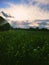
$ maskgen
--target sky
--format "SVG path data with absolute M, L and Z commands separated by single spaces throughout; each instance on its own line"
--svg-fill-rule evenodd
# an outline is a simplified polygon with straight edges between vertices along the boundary
M 13 27 L 28 28 L 31 26 L 31 27 L 35 27 L 35 26 L 38 27 L 38 26 L 42 28 L 42 27 L 49 28 L 49 21 L 48 20 L 49 20 L 49 0 L 0 0 L 0 16 L 4 17 L 5 19 L 8 20 L 9 23 L 10 23 L 10 25 L 12 25 Z M 8 15 L 7 17 L 3 15 L 2 10 L 4 13 Z M 46 23 L 46 25 L 43 25 L 43 23 L 42 22 Z M 35 20 L 36 20 L 36 23 Z M 45 20 L 43 21 L 43 20 Z M 37 21 L 39 21 L 37 22 Z M 41 21 L 41 22 L 40 22 Z M 45 21 L 45 22 L 44 21 Z M 47 21 L 48 21 L 48 22 Z M 40 24 L 39 23 L 40 23 Z M 42 24 L 41 24 L 42 23 Z M 41 25 L 40 24 L 41 24 Z

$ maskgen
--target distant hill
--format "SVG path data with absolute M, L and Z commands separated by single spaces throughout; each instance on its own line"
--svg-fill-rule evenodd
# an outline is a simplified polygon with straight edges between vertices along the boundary
M 0 31 L 4 30 L 8 30 L 12 28 L 8 22 L 2 17 L 0 15 Z

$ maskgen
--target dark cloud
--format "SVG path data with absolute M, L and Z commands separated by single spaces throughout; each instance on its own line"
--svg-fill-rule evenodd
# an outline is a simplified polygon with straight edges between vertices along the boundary
M 9 18 L 15 18 L 13 16 L 9 15 L 6 13 L 2 11 L 1 13 L 2 13 L 4 17 Z
M 44 19 L 46 20 L 36 20 L 33 22 L 37 23 L 39 28 L 45 28 L 47 26 L 49 26 L 48 22 L 49 24 L 49 19 Z

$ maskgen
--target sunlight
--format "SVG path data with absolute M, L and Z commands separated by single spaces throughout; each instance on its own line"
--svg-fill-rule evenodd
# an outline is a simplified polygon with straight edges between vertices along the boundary
M 28 19 L 28 13 L 26 9 L 20 6 L 20 7 L 15 9 L 14 11 L 13 9 L 12 15 L 14 16 L 15 20 L 19 21 L 23 21 Z

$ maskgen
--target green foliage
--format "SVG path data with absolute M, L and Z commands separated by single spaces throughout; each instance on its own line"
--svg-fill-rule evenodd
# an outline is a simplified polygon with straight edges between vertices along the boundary
M 0 31 L 4 31 L 7 30 L 12 29 L 12 28 L 8 22 L 7 24 L 7 22 L 4 18 L 0 16 Z
M 33 31 L 29 30 L 31 31 L 25 30 L 8 30 L 10 31 L 6 31 L 0 32 L 0 65 L 49 65 L 49 31 Z
M 12 27 L 8 24 L 10 23 L 7 23 L 1 26 L 0 27 L 0 31 L 6 31 L 12 29 Z
M 0 23 L 1 25 L 4 20 L 5 22 L 5 19 L 4 18 L 0 16 Z

